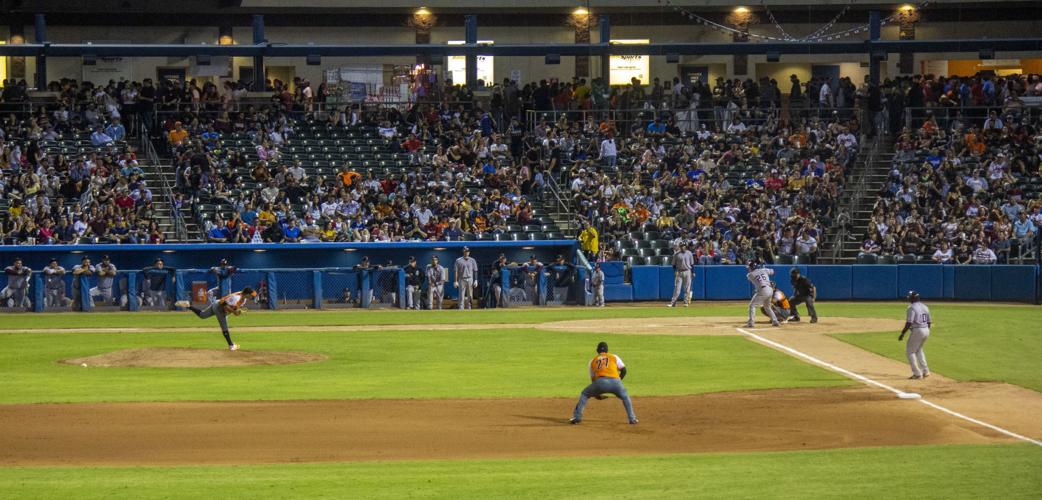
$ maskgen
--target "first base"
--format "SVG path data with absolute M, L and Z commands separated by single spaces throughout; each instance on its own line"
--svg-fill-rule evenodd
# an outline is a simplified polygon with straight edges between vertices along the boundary
M 918 393 L 900 392 L 896 395 L 901 399 L 920 399 L 923 397 Z

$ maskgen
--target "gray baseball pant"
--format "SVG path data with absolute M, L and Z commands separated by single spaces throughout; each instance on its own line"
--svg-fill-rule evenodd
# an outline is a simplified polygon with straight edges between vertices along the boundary
M 914 376 L 921 376 L 930 372 L 927 363 L 923 347 L 929 336 L 929 328 L 912 328 L 906 345 L 906 354 Z
M 428 287 L 428 305 L 430 309 L 442 309 L 442 303 L 444 295 L 444 284 L 432 285 Z
M 593 286 L 593 301 L 595 306 L 599 306 L 604 305 L 604 284 Z
M 12 299 L 13 303 L 13 307 L 20 307 L 27 308 L 31 306 L 28 296 L 28 287 L 13 289 L 6 287 L 2 290 L 0 290 L 0 299 L 6 300 L 7 299 Z
M 231 340 L 227 322 L 227 316 L 223 305 L 219 302 L 214 302 L 203 309 L 199 309 L 192 307 L 189 309 L 201 319 L 205 319 L 211 317 L 216 317 L 221 328 L 222 333 L 226 340 L 229 346 L 234 345 Z
M 749 306 L 749 312 L 748 323 L 755 323 L 755 312 L 758 307 L 764 307 L 773 324 L 778 322 L 777 318 L 772 307 L 770 307 L 770 303 L 773 291 L 770 287 L 762 287 L 752 296 Z
M 602 394 L 609 393 L 613 394 L 621 400 L 625 408 L 629 421 L 633 421 L 637 420 L 628 393 L 621 380 L 616 378 L 602 377 L 595 380 L 582 391 L 573 413 L 573 418 L 578 421 L 582 420 L 583 412 L 589 398 L 598 396 Z
M 45 303 L 46 307 L 64 307 L 66 301 L 64 284 L 62 286 L 50 288 L 46 288 L 46 298 Z
M 460 286 L 459 293 L 459 309 L 473 309 L 473 300 L 474 282 L 473 278 L 463 278 L 458 281 Z
M 674 291 L 671 303 L 675 305 L 683 288 L 683 299 L 685 303 L 690 303 L 691 292 L 692 274 L 692 270 L 686 270 L 684 271 L 675 271 Z
M 406 308 L 411 309 L 420 309 L 420 287 L 415 285 L 406 285 Z

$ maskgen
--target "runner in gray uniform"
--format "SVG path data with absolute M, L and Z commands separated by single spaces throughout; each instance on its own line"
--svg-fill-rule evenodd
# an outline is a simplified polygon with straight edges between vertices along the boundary
M 436 256 L 432 256 L 430 264 L 426 266 L 425 273 L 428 287 L 427 294 L 428 299 L 427 302 L 429 309 L 442 309 L 442 304 L 444 296 L 444 284 L 447 278 L 447 270 L 439 264 L 439 258 Z
M 66 289 L 64 278 L 66 271 L 58 262 L 57 259 L 51 259 L 48 265 L 43 269 L 44 277 L 45 299 L 45 306 L 51 308 L 63 307 L 67 306 Z
M 590 282 L 593 294 L 593 305 L 597 307 L 604 307 L 604 285 L 605 277 L 600 262 L 595 263 L 593 272 L 591 276 Z
M 920 301 L 920 295 L 914 291 L 909 291 L 907 297 L 910 303 L 907 309 L 906 322 L 898 339 L 902 341 L 906 333 L 911 332 L 906 345 L 906 353 L 912 372 L 911 379 L 919 379 L 928 377 L 930 373 L 923 348 L 924 344 L 929 338 L 932 321 L 928 307 Z
M 0 291 L 0 301 L 4 301 L 5 305 L 10 308 L 19 307 L 29 309 L 31 305 L 28 292 L 29 290 L 29 278 L 32 272 L 30 268 L 23 266 L 21 258 L 16 258 L 11 266 L 5 267 L 5 274 L 7 277 L 7 286 Z
M 679 296 L 682 292 L 685 307 L 689 306 L 691 295 L 691 288 L 694 260 L 693 255 L 688 248 L 689 243 L 683 241 L 672 258 L 672 265 L 675 273 L 674 286 L 674 290 L 671 302 L 668 307 L 675 307 Z
M 754 327 L 755 312 L 757 308 L 763 307 L 768 314 L 771 320 L 772 326 L 778 327 L 780 325 L 771 306 L 771 301 L 773 294 L 773 288 L 770 286 L 771 280 L 770 276 L 774 274 L 773 269 L 761 268 L 759 264 L 755 262 L 749 262 L 748 267 L 749 272 L 747 276 L 748 281 L 754 285 L 756 291 L 750 300 L 748 318 L 748 322 L 744 325 L 747 327 Z
M 473 309 L 473 300 L 474 288 L 476 284 L 476 278 L 478 271 L 478 265 L 475 259 L 470 256 L 470 251 L 469 247 L 463 247 L 463 256 L 455 261 L 454 269 L 456 286 L 459 291 L 459 309 Z

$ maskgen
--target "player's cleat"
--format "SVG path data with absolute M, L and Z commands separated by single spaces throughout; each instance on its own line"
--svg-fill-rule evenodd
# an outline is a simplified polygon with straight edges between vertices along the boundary
M 772 326 L 775 327 L 780 327 L 780 323 L 776 321 L 774 321 L 773 323 L 772 321 Z
M 666 306 L 672 308 L 675 307 L 675 303 L 671 303 Z
M 917 380 L 922 378 L 924 378 L 919 375 L 912 375 L 912 376 L 908 378 L 912 380 Z
M 690 305 L 690 303 L 689 302 L 685 302 L 684 307 L 689 307 Z
M 192 305 L 189 301 L 185 300 L 179 300 L 174 303 L 175 307 L 182 308 L 188 308 Z
M 575 424 L 579 424 L 581 421 L 581 419 L 577 419 L 573 417 L 569 419 L 569 423 L 575 425 Z
M 929 372 L 925 372 L 924 374 L 923 372 L 922 378 L 924 379 L 930 376 L 930 374 Z
M 743 326 L 747 328 L 751 328 L 755 326 L 753 322 L 750 321 L 750 322 L 745 323 Z
M 797 316 L 798 317 L 791 317 L 786 321 L 791 322 L 800 322 L 801 320 L 801 318 Z
M 817 323 L 818 321 L 818 319 L 816 318 L 812 318 L 810 321 L 810 323 Z
M 631 425 L 634 425 L 639 423 L 639 420 L 637 419 L 633 419 L 629 421 L 630 426 Z
M 239 346 L 237 344 L 233 344 L 229 346 L 229 350 L 231 351 L 235 351 L 239 350 Z

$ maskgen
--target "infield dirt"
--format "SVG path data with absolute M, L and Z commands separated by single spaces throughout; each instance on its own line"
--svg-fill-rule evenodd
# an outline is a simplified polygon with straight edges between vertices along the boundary
M 566 423 L 575 400 L 569 398 L 509 399 L 145 403 L 0 405 L 0 465 L 130 465 L 275 463 L 372 460 L 449 459 L 646 454 L 697 452 L 792 450 L 848 447 L 997 442 L 1010 440 L 990 430 L 946 417 L 914 402 L 900 400 L 867 387 L 752 391 L 669 397 L 636 397 L 634 402 L 641 424 L 628 426 L 619 400 L 592 401 L 580 426 Z

